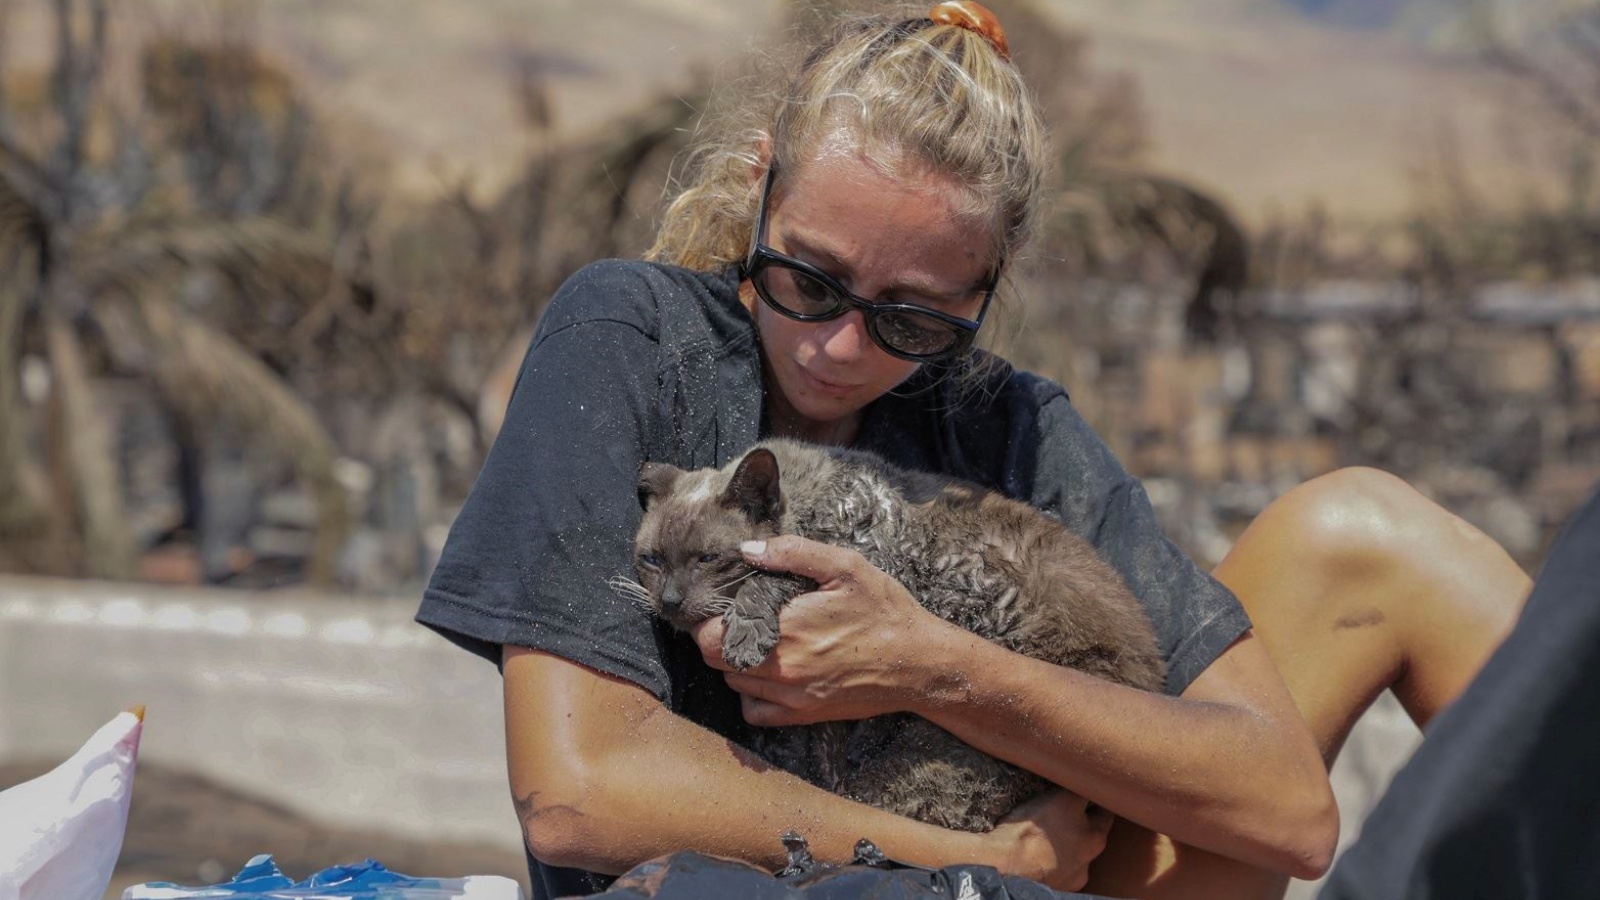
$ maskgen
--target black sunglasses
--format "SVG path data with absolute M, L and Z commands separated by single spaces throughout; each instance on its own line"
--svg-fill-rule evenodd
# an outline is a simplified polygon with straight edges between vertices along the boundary
M 936 362 L 958 356 L 972 344 L 993 298 L 1004 264 L 997 264 L 984 289 L 984 298 L 976 319 L 969 320 L 912 303 L 876 303 L 854 295 L 831 276 L 806 263 L 774 251 L 763 243 L 767 221 L 767 208 L 776 172 L 776 166 L 768 168 L 750 250 L 741 274 L 752 283 L 758 296 L 770 307 L 791 320 L 818 322 L 834 319 L 852 309 L 861 310 L 869 337 L 877 346 L 894 357 L 917 362 Z

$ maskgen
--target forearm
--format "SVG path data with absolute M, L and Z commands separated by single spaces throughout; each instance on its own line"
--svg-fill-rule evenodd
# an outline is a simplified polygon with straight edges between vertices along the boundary
M 665 711 L 637 732 L 638 746 L 588 761 L 580 778 L 539 791 L 532 801 L 518 804 L 527 834 L 554 862 L 617 875 L 644 860 L 685 848 L 745 860 L 769 868 L 781 868 L 785 858 L 780 836 L 791 830 L 805 837 L 818 860 L 841 862 L 850 859 L 856 841 L 866 836 L 893 858 L 930 866 L 979 861 L 986 851 L 975 836 L 928 826 L 841 798 L 766 764 L 748 752 Z
M 785 862 L 781 836 L 789 830 L 804 835 L 818 859 L 847 861 L 857 840 L 866 836 L 894 858 L 930 866 L 973 861 L 1014 868 L 1001 843 L 912 821 L 830 794 L 768 764 L 725 739 L 675 715 L 639 688 L 554 658 L 526 653 L 506 660 L 506 721 L 511 788 L 530 852 L 547 863 L 618 874 L 647 859 L 685 849 L 733 857 L 774 868 Z
M 951 626 L 938 630 L 936 650 L 926 655 L 940 663 L 928 682 L 936 687 L 915 699 L 913 709 L 976 747 L 1036 773 L 1141 824 L 1180 841 L 1260 866 L 1303 876 L 1325 868 L 1337 830 L 1337 815 L 1321 760 L 1287 694 L 1235 703 L 1178 698 L 1135 690 L 1012 653 Z

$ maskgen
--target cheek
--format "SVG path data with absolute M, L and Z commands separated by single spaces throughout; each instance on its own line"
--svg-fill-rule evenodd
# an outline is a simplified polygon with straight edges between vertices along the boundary
M 874 394 L 879 396 L 897 387 L 911 377 L 921 365 L 894 357 L 873 346 L 870 352 L 853 364 L 852 369 L 860 375 L 860 383 Z
M 780 361 L 773 367 L 785 392 L 789 392 L 790 364 L 806 365 L 829 355 L 821 344 L 831 332 L 815 323 L 797 322 L 770 311 L 763 306 L 757 309 L 758 335 L 768 360 Z M 879 395 L 901 384 L 916 372 L 920 364 L 893 357 L 870 343 L 864 334 L 859 339 L 866 343 L 856 359 L 849 363 L 851 370 L 861 374 L 863 382 L 874 388 Z
M 792 357 L 796 348 L 803 342 L 809 332 L 815 332 L 814 327 L 809 323 L 797 322 L 773 312 L 764 305 L 757 308 L 756 322 L 758 336 L 764 351 L 770 357 Z
M 920 364 L 896 358 L 880 351 L 876 353 L 878 361 L 874 368 L 875 380 L 886 390 L 896 387 L 911 377 L 919 368 Z
M 636 566 L 637 580 L 652 598 L 660 596 L 660 580 L 657 574 L 640 566 Z

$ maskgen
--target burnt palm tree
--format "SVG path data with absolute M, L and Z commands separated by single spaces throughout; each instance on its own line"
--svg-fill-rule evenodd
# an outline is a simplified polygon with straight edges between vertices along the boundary
M 97 335 L 138 349 L 118 360 L 147 381 L 173 419 L 195 434 L 215 419 L 226 419 L 253 444 L 270 449 L 287 462 L 317 501 L 318 517 L 309 574 L 314 582 L 330 583 L 348 525 L 344 497 L 333 475 L 336 449 L 310 407 L 256 354 L 185 307 L 182 289 L 199 272 L 240 296 L 261 302 L 289 296 L 308 308 L 348 289 L 335 267 L 330 244 L 264 215 L 263 202 L 205 203 L 219 193 L 195 190 L 195 154 L 181 142 L 185 132 L 128 112 L 107 95 L 103 69 L 111 23 L 107 0 L 53 0 L 56 40 L 47 96 L 32 108 L 20 109 L 0 91 L 0 262 L 7 263 L 0 280 L 0 529 L 34 528 L 46 520 L 57 536 L 75 536 L 81 544 L 80 570 L 97 577 L 129 578 L 134 565 L 133 535 L 123 505 L 123 480 L 104 419 L 91 390 L 90 350 Z M 49 492 L 24 442 L 17 393 L 18 360 L 24 344 L 41 349 L 51 372 Z M 174 201 L 160 164 L 179 161 L 189 178 L 188 201 Z M 237 193 L 238 181 L 212 180 Z

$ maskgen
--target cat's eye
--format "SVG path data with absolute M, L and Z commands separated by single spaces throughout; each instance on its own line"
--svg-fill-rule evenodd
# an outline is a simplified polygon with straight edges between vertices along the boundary
M 718 559 L 718 554 L 714 553 L 707 553 L 700 556 L 699 561 L 702 564 L 708 564 L 714 562 Z
M 641 554 L 638 558 L 639 563 L 645 567 L 651 569 L 658 569 L 662 566 L 660 558 L 653 554 Z

